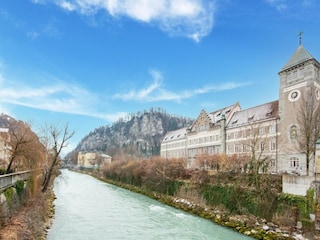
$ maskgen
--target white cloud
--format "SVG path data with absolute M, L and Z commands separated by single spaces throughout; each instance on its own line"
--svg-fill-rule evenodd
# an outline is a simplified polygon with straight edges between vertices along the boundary
M 59 4 L 61 8 L 62 8 L 68 11 L 74 11 L 76 10 L 76 6 L 73 4 L 67 1 L 61 1 Z
M 274 7 L 280 12 L 281 12 L 287 9 L 288 6 L 287 5 L 286 0 L 265 0 L 267 3 Z
M 119 99 L 124 101 L 128 101 L 130 100 L 147 102 L 166 101 L 179 101 L 190 98 L 194 96 L 211 92 L 217 92 L 230 90 L 245 86 L 251 83 L 239 83 L 229 82 L 218 85 L 206 86 L 205 87 L 192 90 L 187 90 L 180 92 L 175 92 L 164 89 L 162 85 L 163 81 L 163 78 L 160 71 L 155 70 L 151 70 L 150 74 L 153 80 L 150 85 L 146 87 L 139 90 L 135 89 L 130 90 L 126 93 L 118 93 L 113 96 L 114 99 Z
M 55 2 L 58 6 L 67 11 L 75 11 L 85 15 L 93 15 L 102 10 L 106 11 L 112 16 L 117 18 L 126 17 L 133 19 L 134 21 L 138 21 L 158 26 L 162 30 L 166 32 L 171 36 L 177 36 L 190 38 L 197 42 L 210 33 L 214 24 L 214 20 L 215 0 L 134 0 L 55 0 Z M 34 0 L 35 3 L 39 2 Z

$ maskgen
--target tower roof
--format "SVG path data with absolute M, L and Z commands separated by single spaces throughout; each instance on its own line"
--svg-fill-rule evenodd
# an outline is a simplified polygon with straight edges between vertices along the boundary
M 282 71 L 295 65 L 297 65 L 308 60 L 314 59 L 308 51 L 300 44 L 296 51 L 294 53 L 282 69 Z

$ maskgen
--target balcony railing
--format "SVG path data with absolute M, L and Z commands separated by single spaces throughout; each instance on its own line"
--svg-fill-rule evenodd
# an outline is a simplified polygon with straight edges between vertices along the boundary
M 14 186 L 17 181 L 23 180 L 27 180 L 33 173 L 37 171 L 41 172 L 42 169 L 39 169 L 35 170 L 31 170 L 14 173 L 2 175 L 0 175 L 0 191 L 4 190 L 12 186 Z

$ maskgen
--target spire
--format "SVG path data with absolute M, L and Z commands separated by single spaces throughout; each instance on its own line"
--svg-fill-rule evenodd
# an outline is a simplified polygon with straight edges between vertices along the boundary
M 282 69 L 281 71 L 282 71 L 289 68 L 294 66 L 311 59 L 314 59 L 308 51 L 304 48 L 302 44 L 300 42 L 300 44 L 295 52 L 288 61 Z M 300 37 L 302 36 L 299 33 Z M 300 40 L 301 42 L 301 39 Z
M 303 32 L 299 32 L 298 37 L 299 35 L 299 45 L 303 44 L 302 43 L 302 38 Z

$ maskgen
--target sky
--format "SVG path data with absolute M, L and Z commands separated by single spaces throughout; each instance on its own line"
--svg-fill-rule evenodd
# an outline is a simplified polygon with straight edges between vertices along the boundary
M 278 73 L 299 46 L 298 34 L 302 32 L 302 44 L 313 57 L 320 60 L 320 1 L 316 0 L 153 0 L 0 0 L 0 112 L 29 123 L 35 131 L 46 124 L 53 123 L 63 127 L 68 124 L 70 130 L 74 130 L 75 134 L 65 152 L 71 151 L 85 136 L 98 127 L 111 124 L 121 118 L 125 119 L 129 114 L 141 111 L 160 108 L 171 114 L 195 119 L 202 109 L 211 112 L 238 102 L 244 109 L 277 100 L 279 92 L 279 80 Z

